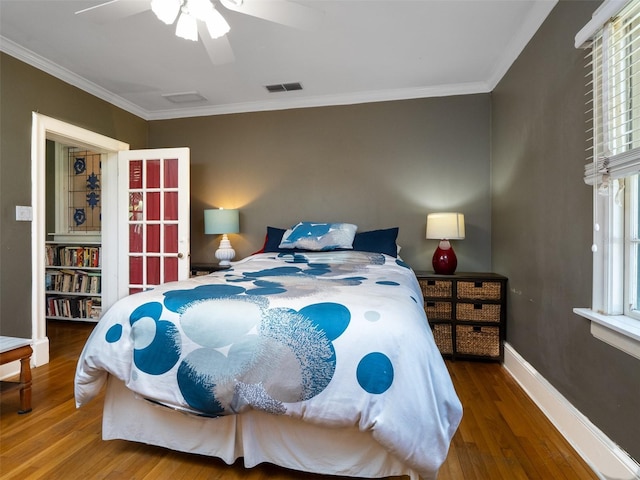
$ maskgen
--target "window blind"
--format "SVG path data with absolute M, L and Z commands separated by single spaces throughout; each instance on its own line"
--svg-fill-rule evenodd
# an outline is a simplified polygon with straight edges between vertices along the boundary
M 590 139 L 585 168 L 584 180 L 588 184 L 597 186 L 611 179 L 620 178 L 636 173 L 640 171 L 640 0 L 631 0 L 619 12 L 594 33 L 587 50 L 588 89 L 586 105 L 591 121 L 587 129 Z

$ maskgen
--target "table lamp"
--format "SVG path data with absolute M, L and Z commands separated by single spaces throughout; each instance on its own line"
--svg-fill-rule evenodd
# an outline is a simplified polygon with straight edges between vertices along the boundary
M 449 240 L 458 239 L 465 239 L 465 233 L 464 215 L 461 213 L 447 213 L 432 213 L 427 216 L 426 235 L 426 239 L 436 239 L 440 240 L 439 244 L 432 258 L 432 265 L 436 274 L 443 274 L 450 275 L 455 272 L 457 265 L 457 258 Z
M 236 209 L 204 209 L 204 234 L 221 234 L 223 235 L 218 248 L 215 253 L 215 257 L 219 260 L 219 266 L 230 266 L 230 260 L 235 257 L 235 251 L 232 247 L 227 235 L 231 233 L 239 233 L 239 211 Z

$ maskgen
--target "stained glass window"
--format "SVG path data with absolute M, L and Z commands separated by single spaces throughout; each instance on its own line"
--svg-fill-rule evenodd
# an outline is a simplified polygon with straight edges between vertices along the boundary
M 102 180 L 101 173 L 101 154 L 86 150 L 72 148 L 68 150 L 68 222 L 70 232 L 101 232 L 101 184 Z

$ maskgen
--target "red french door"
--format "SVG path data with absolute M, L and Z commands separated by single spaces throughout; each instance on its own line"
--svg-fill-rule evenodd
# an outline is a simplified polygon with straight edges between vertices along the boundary
M 119 204 L 123 205 L 119 213 L 119 248 L 126 253 L 120 256 L 118 272 L 119 296 L 139 292 L 167 282 L 185 279 L 189 276 L 189 148 L 171 148 L 169 149 L 119 151 Z

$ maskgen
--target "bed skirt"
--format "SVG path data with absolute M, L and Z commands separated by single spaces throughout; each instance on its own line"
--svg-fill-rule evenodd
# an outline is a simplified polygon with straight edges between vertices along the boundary
M 103 440 L 121 439 L 159 446 L 173 450 L 216 457 L 230 465 L 242 456 L 245 467 L 250 468 L 264 462 L 270 463 L 294 470 L 323 474 L 370 478 L 379 478 L 393 476 L 407 476 L 412 480 L 420 480 L 419 475 L 405 465 L 376 442 L 369 433 L 360 431 L 356 428 L 324 428 L 289 417 L 273 415 L 258 411 L 250 411 L 242 414 L 215 418 L 197 417 L 154 405 L 138 397 L 124 386 L 123 382 L 109 375 L 103 415 Z

